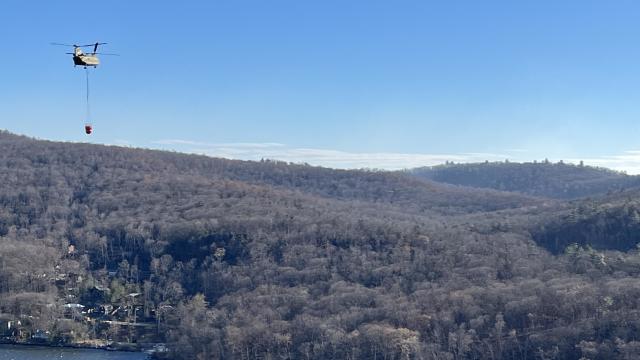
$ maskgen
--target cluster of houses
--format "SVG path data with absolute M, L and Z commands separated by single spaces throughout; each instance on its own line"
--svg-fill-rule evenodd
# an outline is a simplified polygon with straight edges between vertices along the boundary
M 47 328 L 40 328 L 44 322 L 30 315 L 0 314 L 0 338 L 2 342 L 13 343 L 66 344 L 76 346 L 107 347 L 115 345 L 126 348 L 128 344 L 134 344 L 130 349 L 150 348 L 159 351 L 166 351 L 166 347 L 161 344 L 152 310 L 145 313 L 141 293 L 137 292 L 124 293 L 117 305 L 111 303 L 111 288 L 100 284 L 112 281 L 116 278 L 117 273 L 109 270 L 101 280 L 85 281 L 82 272 L 64 264 L 56 266 L 56 274 L 52 279 L 58 290 L 58 303 L 44 305 L 55 312 L 53 322 L 49 322 Z M 75 250 L 70 245 L 68 256 L 74 258 Z M 71 332 L 61 336 L 60 331 Z M 87 289 L 87 283 L 93 284 Z

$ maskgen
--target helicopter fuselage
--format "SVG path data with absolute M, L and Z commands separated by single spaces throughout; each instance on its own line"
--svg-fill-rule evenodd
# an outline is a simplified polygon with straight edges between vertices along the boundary
M 97 56 L 91 55 L 83 54 L 81 55 L 77 55 L 73 56 L 74 65 L 79 66 L 90 66 L 97 67 L 99 64 L 99 60 Z

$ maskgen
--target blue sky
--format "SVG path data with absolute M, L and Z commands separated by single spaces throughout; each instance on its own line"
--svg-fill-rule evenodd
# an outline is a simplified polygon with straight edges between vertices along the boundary
M 336 167 L 401 168 L 450 161 L 561 159 L 640 173 L 639 125 L 640 113 L 640 3 L 632 1 L 545 0 L 531 1 L 417 1 L 335 0 L 133 1 L 116 0 L 95 2 L 4 0 L 0 5 L 0 48 L 0 128 L 40 138 L 168 149 L 244 159 L 273 158 Z M 102 57 L 102 66 L 91 72 L 93 136 L 84 136 L 84 69 L 74 68 L 65 48 L 50 46 L 50 42 L 87 43 L 108 41 L 103 51 L 120 53 L 120 57 Z

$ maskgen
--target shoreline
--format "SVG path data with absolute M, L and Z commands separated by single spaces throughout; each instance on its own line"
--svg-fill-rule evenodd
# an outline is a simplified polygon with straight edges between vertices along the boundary
M 0 340 L 0 345 L 10 345 L 35 347 L 58 348 L 83 349 L 88 349 L 110 351 L 128 352 L 147 353 L 141 346 L 134 344 L 118 343 L 114 343 L 102 345 L 95 345 L 84 343 L 59 343 L 43 342 L 17 341 L 4 338 Z

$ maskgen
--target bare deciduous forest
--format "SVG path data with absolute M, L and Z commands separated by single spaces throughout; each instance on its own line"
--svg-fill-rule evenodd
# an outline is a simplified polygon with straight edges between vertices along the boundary
M 0 134 L 0 326 L 4 339 L 37 339 L 58 344 L 103 340 L 134 344 L 166 342 L 170 359 L 581 359 L 640 358 L 640 194 L 638 178 L 588 166 L 550 163 L 450 165 L 404 172 L 346 171 L 272 161 L 249 162 L 157 151 L 34 140 L 4 132 Z

